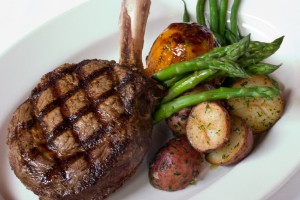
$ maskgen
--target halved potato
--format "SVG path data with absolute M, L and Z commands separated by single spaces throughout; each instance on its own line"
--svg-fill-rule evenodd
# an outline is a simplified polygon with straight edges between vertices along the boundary
M 168 126 L 175 136 L 182 136 L 186 135 L 186 126 L 189 114 L 190 114 L 192 108 L 191 107 L 187 107 L 172 115 L 166 120 Z M 212 85 L 208 84 L 202 84 L 183 94 L 184 95 L 186 95 L 201 92 L 213 89 L 215 88 Z
M 217 149 L 212 151 L 207 154 L 206 155 L 206 160 L 210 163 L 216 165 L 228 165 L 233 164 L 238 162 L 247 156 L 251 151 L 253 147 L 254 141 L 254 139 L 252 131 L 248 125 L 247 126 L 246 122 L 239 117 L 235 116 L 231 116 L 231 131 L 229 139 L 225 144 L 223 147 Z
M 197 150 L 201 152 L 207 152 L 215 149 L 220 147 L 228 140 L 230 132 L 230 119 L 227 110 L 216 102 L 204 102 L 194 106 L 189 116 L 186 129 L 188 139 L 193 147 Z
M 251 128 L 254 134 L 262 133 L 270 129 L 282 115 L 284 108 L 284 102 L 280 94 L 272 99 L 258 98 L 234 98 L 228 100 L 229 112 L 233 115 L 238 116 L 247 121 L 248 124 Z M 265 86 L 274 87 L 274 82 L 268 76 L 255 75 L 251 77 L 246 79 L 241 79 L 235 82 L 231 87 L 238 88 L 242 87 L 261 86 Z

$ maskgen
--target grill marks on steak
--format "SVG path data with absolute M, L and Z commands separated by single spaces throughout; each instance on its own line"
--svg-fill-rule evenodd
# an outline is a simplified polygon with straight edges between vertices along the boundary
M 30 98 L 17 109 L 10 124 L 8 143 L 10 147 L 9 157 L 11 165 L 16 174 L 24 184 L 41 197 L 59 198 L 66 197 L 66 199 L 79 198 L 88 198 L 102 199 L 115 190 L 132 174 L 140 163 L 150 144 L 152 126 L 151 121 L 151 113 L 156 103 L 157 95 L 160 91 L 154 83 L 139 73 L 117 64 L 113 61 L 93 60 L 85 60 L 77 64 L 66 64 L 45 75 L 37 87 L 33 90 Z M 129 168 L 121 172 L 116 170 Z

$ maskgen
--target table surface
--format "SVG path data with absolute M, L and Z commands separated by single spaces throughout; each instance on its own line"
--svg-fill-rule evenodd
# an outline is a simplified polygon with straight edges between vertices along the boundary
M 44 1 L 36 0 L 0 0 L 0 25 L 1 29 L 0 46 L 0 54 L 19 40 L 25 35 L 36 28 L 40 25 L 58 15 L 88 0 L 42 0 Z M 300 170 L 284 185 L 276 192 L 271 196 L 270 200 L 300 200 L 300 191 L 298 188 L 300 185 Z

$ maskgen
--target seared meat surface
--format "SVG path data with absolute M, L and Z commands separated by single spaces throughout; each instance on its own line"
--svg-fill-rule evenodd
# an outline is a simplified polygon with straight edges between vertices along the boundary
M 118 188 L 131 176 L 142 161 L 150 145 L 152 127 L 151 114 L 161 93 L 161 91 L 153 81 L 147 78 L 139 72 L 120 65 L 113 61 L 93 60 L 85 60 L 77 64 L 66 64 L 43 76 L 39 84 L 33 90 L 30 98 L 17 109 L 9 126 L 8 144 L 10 148 L 9 158 L 12 168 L 19 179 L 31 190 L 42 198 L 49 199 L 103 199 Z

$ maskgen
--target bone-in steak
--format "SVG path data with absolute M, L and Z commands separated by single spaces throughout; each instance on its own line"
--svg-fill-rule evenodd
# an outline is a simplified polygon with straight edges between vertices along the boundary
M 39 83 L 33 90 L 29 98 L 21 105 L 16 110 L 9 125 L 8 143 L 9 147 L 9 162 L 17 177 L 23 182 L 25 186 L 43 199 L 103 199 L 120 187 L 129 177 L 133 175 L 142 161 L 150 145 L 152 126 L 151 114 L 154 109 L 158 99 L 162 96 L 162 91 L 156 83 L 142 74 L 142 52 L 145 28 L 150 6 L 150 0 L 123 0 L 120 18 L 120 65 L 113 61 L 97 60 L 85 60 L 77 64 L 65 64 L 44 75 Z
M 12 168 L 17 176 L 28 188 L 41 197 L 47 199 L 103 199 L 122 185 L 126 179 L 132 175 L 142 160 L 150 144 L 152 127 L 151 114 L 161 91 L 154 82 L 144 76 L 139 72 L 120 65 L 113 61 L 93 60 L 86 60 L 76 64 L 66 64 L 45 75 L 32 93 L 29 99 L 20 106 L 15 112 L 9 127 L 8 145 L 10 146 L 9 159 Z

